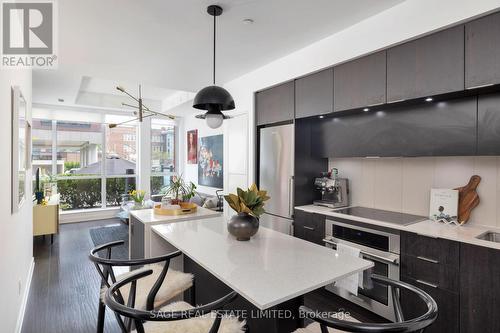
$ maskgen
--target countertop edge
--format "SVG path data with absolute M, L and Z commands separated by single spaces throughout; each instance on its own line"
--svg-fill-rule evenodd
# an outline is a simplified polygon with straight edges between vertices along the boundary
M 499 229 L 494 227 L 474 226 L 467 226 L 445 225 L 429 220 L 419 222 L 405 226 L 359 217 L 352 216 L 335 212 L 333 208 L 311 205 L 306 205 L 302 206 L 296 206 L 295 209 L 311 213 L 315 213 L 327 216 L 335 217 L 388 228 L 403 231 L 414 233 L 420 235 L 429 237 L 445 239 L 462 243 L 491 248 L 492 249 L 500 250 L 500 243 L 496 243 L 475 238 L 477 236 L 487 231 L 499 231 Z M 451 235 L 452 232 L 462 232 L 465 234 L 459 235 Z M 429 230 L 430 224 L 435 229 L 439 229 L 439 233 L 434 230 Z M 449 228 L 458 228 L 454 230 Z M 467 235 L 464 233 L 470 233 Z
M 155 225 L 169 223 L 173 223 L 199 219 L 208 218 L 219 217 L 224 214 L 221 212 L 213 211 L 207 208 L 201 207 L 196 208 L 201 210 L 207 213 L 202 215 L 194 214 L 186 214 L 181 217 L 177 217 L 178 215 L 173 218 L 173 216 L 164 215 L 157 221 L 146 221 L 142 218 L 135 213 L 141 210 L 134 211 L 130 211 L 130 215 L 133 215 L 135 219 L 144 224 L 151 225 Z M 150 211 L 153 208 L 146 209 Z

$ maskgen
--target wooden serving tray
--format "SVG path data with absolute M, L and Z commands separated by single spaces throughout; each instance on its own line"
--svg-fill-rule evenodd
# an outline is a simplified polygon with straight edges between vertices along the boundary
M 154 213 L 160 215 L 174 216 L 181 215 L 192 214 L 196 212 L 198 207 L 196 204 L 192 203 L 185 202 L 181 202 L 179 205 L 181 206 L 181 209 L 163 209 L 161 208 L 161 204 L 155 204 L 154 209 Z

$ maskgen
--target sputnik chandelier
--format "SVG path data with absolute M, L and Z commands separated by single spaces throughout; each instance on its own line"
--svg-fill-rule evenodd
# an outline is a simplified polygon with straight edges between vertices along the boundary
M 136 121 L 142 122 L 144 118 L 150 117 L 157 116 L 165 117 L 174 120 L 175 116 L 158 112 L 152 110 L 143 103 L 142 94 L 142 90 L 141 85 L 139 85 L 138 94 L 137 98 L 128 92 L 121 86 L 117 86 L 116 89 L 121 92 L 125 94 L 138 103 L 137 105 L 133 105 L 126 103 L 122 103 L 122 106 L 126 106 L 137 110 L 133 112 L 137 117 L 137 118 L 129 120 L 120 123 L 116 123 L 108 124 L 109 128 L 114 128 L 120 125 Z

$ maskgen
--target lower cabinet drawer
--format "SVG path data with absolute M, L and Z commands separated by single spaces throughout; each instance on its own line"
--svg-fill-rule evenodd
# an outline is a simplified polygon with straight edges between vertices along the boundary
M 428 285 L 420 283 L 415 279 L 405 276 L 401 276 L 401 280 L 417 287 L 428 293 L 436 302 L 438 306 L 438 317 L 434 323 L 425 330 L 426 333 L 430 333 L 459 332 L 459 294 L 445 290 L 439 287 L 432 287 Z M 405 319 L 409 319 L 417 317 L 425 313 L 427 310 L 425 303 L 416 295 L 408 291 L 402 290 L 401 295 L 401 303 Z
M 294 219 L 294 236 L 320 245 L 324 245 L 323 240 L 325 236 L 325 216 L 319 214 L 304 212 L 305 211 L 295 210 Z
M 441 264 L 449 265 L 459 267 L 459 243 L 452 241 L 439 238 L 433 238 L 409 232 L 401 232 L 401 253 L 417 257 L 420 256 L 436 261 Z
M 419 283 L 423 284 L 427 283 L 452 292 L 459 292 L 459 270 L 458 266 L 442 264 L 424 257 L 416 257 L 403 254 L 401 257 L 401 275 L 409 277 L 421 282 Z

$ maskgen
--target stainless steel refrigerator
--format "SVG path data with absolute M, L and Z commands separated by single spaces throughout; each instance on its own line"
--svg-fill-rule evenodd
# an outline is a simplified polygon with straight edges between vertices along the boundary
M 264 190 L 267 190 L 271 199 L 267 201 L 265 207 L 266 213 L 261 216 L 260 221 L 261 225 L 288 234 L 293 234 L 293 218 L 292 220 L 294 193 L 293 195 L 294 167 L 294 125 L 290 124 L 271 127 L 261 128 L 259 133 L 260 137 L 259 170 L 259 187 Z

